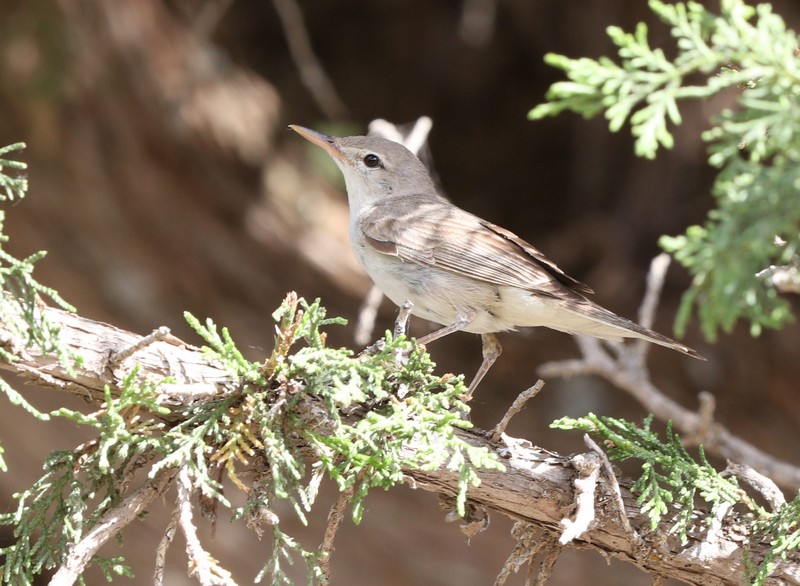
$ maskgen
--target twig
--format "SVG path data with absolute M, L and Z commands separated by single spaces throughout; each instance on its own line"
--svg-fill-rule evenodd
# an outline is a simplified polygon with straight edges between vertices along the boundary
M 432 128 L 432 119 L 427 116 L 420 116 L 413 124 L 408 132 L 404 132 L 399 126 L 387 121 L 383 119 L 376 119 L 370 122 L 368 134 L 371 136 L 379 136 L 400 143 L 413 153 L 418 156 L 427 143 L 428 137 Z
M 291 56 L 299 72 L 301 80 L 325 115 L 332 120 L 341 119 L 347 117 L 347 108 L 343 102 L 314 52 L 301 9 L 295 0 L 272 0 L 282 24 L 286 37 Z
M 632 372 L 622 367 L 605 353 L 601 358 L 586 356 L 582 359 L 547 363 L 538 368 L 538 374 L 544 378 L 560 376 L 565 377 L 580 375 L 596 375 L 602 377 L 629 394 L 641 404 L 646 411 L 652 413 L 662 421 L 672 421 L 675 430 L 685 437 L 693 437 L 702 426 L 701 416 L 685 408 L 664 394 L 641 372 Z M 723 425 L 717 423 L 710 432 L 705 434 L 704 449 L 709 453 L 739 462 L 745 462 L 763 474 L 771 478 L 779 485 L 793 487 L 800 485 L 800 468 L 775 458 L 729 432 Z M 598 342 L 593 340 L 588 343 L 600 347 Z
M 118 505 L 104 514 L 97 523 L 78 543 L 71 547 L 65 561 L 55 574 L 49 583 L 50 586 L 70 586 L 75 583 L 99 548 L 115 535 L 125 526 L 138 517 L 155 498 L 162 494 L 170 485 L 176 473 L 176 469 L 164 469 L 134 493 L 127 497 Z
M 686 445 L 694 445 L 705 444 L 707 438 L 713 434 L 714 428 L 714 415 L 716 408 L 716 400 L 713 394 L 703 391 L 698 394 L 698 399 L 699 405 L 697 411 L 698 421 L 697 426 L 692 435 L 684 438 L 683 441 Z
M 539 551 L 547 551 L 547 554 L 540 564 L 539 569 L 534 581 L 532 582 L 533 586 L 542 586 L 548 581 L 552 574 L 554 566 L 558 559 L 563 549 L 556 539 L 553 533 L 548 532 L 540 539 Z M 526 582 L 526 586 L 531 585 L 532 571 L 532 567 L 530 567 L 528 576 Z
M 639 324 L 646 328 L 652 328 L 666 276 L 671 260 L 670 254 L 662 253 L 652 259 L 647 276 L 645 293 L 638 314 Z M 637 340 L 634 345 L 636 357 L 643 363 L 652 344 L 644 340 Z
M 745 464 L 739 464 L 729 461 L 724 472 L 732 474 L 750 486 L 765 498 L 773 511 L 776 510 L 786 503 L 785 497 L 777 485 L 769 478 L 759 473 L 751 467 Z
M 611 463 L 607 455 L 599 446 L 587 433 L 583 437 L 585 445 L 597 455 L 603 465 L 608 482 L 615 499 L 618 510 L 620 521 L 627 534 L 638 540 L 639 536 L 631 525 L 626 513 L 626 510 L 619 485 Z
M 647 328 L 652 328 L 656 311 L 658 306 L 664 283 L 666 274 L 671 262 L 670 254 L 662 253 L 652 259 L 647 276 L 646 289 L 644 297 L 639 309 L 638 316 L 639 324 Z
M 336 501 L 332 507 L 328 515 L 328 524 L 325 531 L 322 543 L 319 549 L 321 555 L 319 565 L 326 582 L 330 582 L 331 575 L 330 568 L 331 557 L 334 550 L 333 544 L 336 533 L 345 515 L 346 508 L 353 496 L 357 484 L 363 477 L 366 471 L 362 470 L 359 474 L 354 484 L 341 491 Z
M 574 519 L 563 518 L 561 522 L 564 530 L 558 541 L 564 545 L 576 539 L 588 530 L 590 525 L 595 518 L 595 496 L 598 478 L 601 465 L 599 457 L 593 453 L 575 455 L 570 461 L 578 474 L 574 481 L 576 510 Z
M 359 311 L 354 337 L 356 344 L 363 346 L 369 343 L 373 333 L 378 310 L 381 302 L 384 296 L 382 291 L 374 283 L 364 300 Z
M 784 265 L 780 266 L 772 265 L 767 268 L 757 273 L 756 277 L 761 277 L 771 284 L 781 293 L 800 293 L 800 268 L 796 265 Z
M 492 441 L 499 441 L 502 435 L 505 431 L 511 419 L 524 408 L 527 402 L 538 394 L 542 389 L 544 385 L 544 381 L 539 379 L 535 384 L 517 396 L 498 424 L 494 427 L 490 433 L 490 437 Z
M 516 541 L 516 545 L 501 569 L 495 581 L 494 586 L 503 586 L 512 573 L 516 573 L 525 564 L 530 564 L 532 560 L 537 554 L 539 550 L 541 541 L 540 537 L 542 532 L 533 524 L 518 521 L 513 527 L 511 532 Z
M 166 552 L 174 538 L 178 523 L 180 512 L 180 508 L 176 507 L 172 514 L 163 536 L 159 543 L 156 552 L 156 559 L 154 575 L 154 586 L 163 586 L 164 582 L 164 576 L 166 560 Z
M 161 326 L 146 336 L 141 337 L 138 341 L 110 355 L 108 359 L 109 365 L 112 369 L 116 367 L 123 361 L 137 352 L 160 340 L 162 340 L 170 335 L 170 329 L 165 326 Z
M 191 497 L 195 490 L 192 484 L 187 467 L 182 467 L 178 475 L 178 524 L 184 535 L 186 542 L 186 549 L 189 560 L 189 575 L 196 577 L 202 586 L 237 586 L 229 572 L 218 565 L 211 555 L 204 550 L 197 535 L 197 531 L 193 521 Z
M 128 490 L 130 484 L 134 479 L 136 474 L 140 469 L 154 460 L 157 456 L 156 451 L 151 448 L 145 448 L 144 450 L 129 460 L 126 465 L 122 473 L 115 482 L 116 490 L 121 494 L 125 494 Z

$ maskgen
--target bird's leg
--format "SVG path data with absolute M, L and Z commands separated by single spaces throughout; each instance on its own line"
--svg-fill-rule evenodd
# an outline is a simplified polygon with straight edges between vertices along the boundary
M 399 306 L 399 312 L 395 322 L 395 326 L 393 332 L 395 338 L 407 334 L 407 331 L 409 320 L 413 306 L 413 304 L 410 300 L 406 300 L 403 304 Z
M 395 326 L 393 331 L 394 339 L 407 334 L 408 323 L 414 303 L 407 299 L 403 304 L 399 306 L 399 312 L 395 322 Z M 395 352 L 395 362 L 398 364 L 406 364 L 411 350 L 402 351 L 399 347 Z
M 464 329 L 467 326 L 475 319 L 477 311 L 468 309 L 459 312 L 457 316 L 456 322 L 448 326 L 441 328 L 422 337 L 417 340 L 418 344 L 422 345 L 426 345 L 431 342 L 450 334 Z
M 497 338 L 493 333 L 481 334 L 482 344 L 482 350 L 483 360 L 481 365 L 469 386 L 467 396 L 471 397 L 473 393 L 490 368 L 502 352 L 502 347 Z

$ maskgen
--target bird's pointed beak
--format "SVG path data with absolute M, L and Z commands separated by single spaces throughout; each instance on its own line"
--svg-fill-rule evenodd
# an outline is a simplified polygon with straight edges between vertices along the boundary
M 298 125 L 289 125 L 289 128 L 296 132 L 311 143 L 321 147 L 332 157 L 345 162 L 346 157 L 336 143 L 336 138 Z

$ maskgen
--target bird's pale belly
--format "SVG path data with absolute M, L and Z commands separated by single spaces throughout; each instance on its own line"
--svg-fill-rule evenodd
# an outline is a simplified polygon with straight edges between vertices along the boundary
M 488 333 L 513 329 L 516 325 L 503 316 L 503 291 L 508 287 L 494 286 L 432 267 L 405 262 L 384 255 L 374 258 L 369 253 L 361 260 L 365 270 L 384 294 L 398 306 L 409 300 L 413 304 L 412 315 L 443 325 L 450 325 L 456 322 L 462 313 L 475 314 L 473 319 L 463 330 L 474 333 Z

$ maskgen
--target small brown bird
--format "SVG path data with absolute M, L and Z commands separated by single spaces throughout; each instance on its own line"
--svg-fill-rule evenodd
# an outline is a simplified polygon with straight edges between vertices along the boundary
M 455 206 L 438 194 L 427 170 L 415 155 L 398 143 L 373 136 L 333 137 L 293 124 L 290 128 L 329 153 L 344 175 L 349 200 L 351 244 L 358 260 L 378 287 L 398 306 L 408 301 L 412 304 L 411 314 L 445 326 L 417 340 L 423 345 L 456 331 L 474 332 L 482 336 L 483 361 L 468 390 L 471 395 L 502 350 L 494 333 L 529 326 L 543 326 L 560 331 L 611 340 L 640 338 L 704 360 L 694 349 L 619 316 L 586 298 L 593 290 L 569 276 L 533 246 L 512 233 Z

